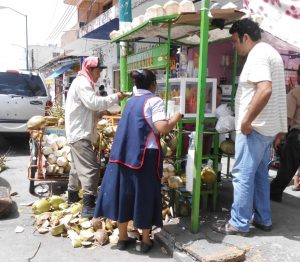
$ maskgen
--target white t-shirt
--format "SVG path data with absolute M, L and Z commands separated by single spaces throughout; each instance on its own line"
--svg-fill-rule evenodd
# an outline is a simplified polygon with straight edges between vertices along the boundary
M 256 83 L 263 81 L 268 81 L 272 82 L 272 94 L 267 104 L 252 123 L 253 129 L 265 136 L 274 136 L 280 132 L 287 132 L 287 109 L 285 88 L 284 67 L 282 59 L 280 55 L 273 47 L 266 43 L 260 42 L 253 47 L 249 53 L 241 74 L 239 79 L 239 83 L 235 100 L 235 114 L 236 128 L 237 132 L 241 132 L 241 122 L 247 111 L 254 95 L 256 91 Z
M 155 127 L 154 123 L 161 120 L 166 120 L 166 118 L 164 102 L 160 97 L 156 96 L 153 97 L 149 99 L 148 99 L 146 103 L 145 102 L 144 110 L 145 118 L 156 134 L 158 134 L 158 132 Z M 146 147 L 149 148 L 156 149 L 158 148 L 156 140 L 154 135 L 152 134 L 149 139 L 148 143 Z M 143 89 L 136 89 L 135 96 L 140 96 L 146 94 L 150 94 L 151 92 L 147 90 Z
M 102 111 L 119 102 L 117 94 L 112 95 L 104 97 L 98 96 L 95 91 L 91 86 L 89 82 L 85 76 L 79 76 L 74 79 L 68 92 L 65 107 L 65 127 L 66 135 L 68 143 L 73 143 L 79 140 L 83 139 L 87 139 L 92 141 L 94 138 L 94 132 L 96 117 L 96 112 Z

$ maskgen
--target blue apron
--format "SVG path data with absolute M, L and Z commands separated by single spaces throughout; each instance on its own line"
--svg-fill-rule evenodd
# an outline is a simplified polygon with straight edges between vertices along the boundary
M 153 129 L 147 121 L 144 114 L 144 108 L 146 101 L 154 96 L 151 94 L 146 94 L 148 95 L 135 96 L 128 100 L 127 102 L 120 121 L 118 125 L 111 151 L 109 161 L 112 162 L 121 164 L 133 169 L 139 169 L 143 166 L 146 149 L 147 144 L 151 135 L 154 134 L 156 142 L 158 147 L 159 153 L 157 168 L 158 177 L 160 177 L 161 155 L 162 157 L 160 144 L 159 135 L 155 134 Z

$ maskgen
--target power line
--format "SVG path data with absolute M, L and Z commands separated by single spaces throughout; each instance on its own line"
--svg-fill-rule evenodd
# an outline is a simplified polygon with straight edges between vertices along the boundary
M 56 28 L 49 37 L 49 38 L 56 39 L 58 35 L 59 35 L 70 20 L 73 16 L 75 12 L 73 8 L 71 8 L 68 10 L 68 14 L 67 12 L 64 17 L 62 17 L 60 21 L 61 21 L 60 24 L 58 24 Z
M 71 6 L 69 5 L 60 19 L 55 27 L 50 34 L 47 39 L 56 39 L 62 31 L 67 24 L 71 19 L 75 13 L 77 9 L 75 8 L 77 7 L 78 7 L 80 0 L 76 0 L 76 7 L 75 6 Z

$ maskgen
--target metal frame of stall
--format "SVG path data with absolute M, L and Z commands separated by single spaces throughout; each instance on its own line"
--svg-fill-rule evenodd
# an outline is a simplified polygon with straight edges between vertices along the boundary
M 131 91 L 128 84 L 128 71 L 142 68 L 153 69 L 166 68 L 166 90 L 165 95 L 166 107 L 165 109 L 167 113 L 167 103 L 169 95 L 170 61 L 170 56 L 171 40 L 179 45 L 190 45 L 180 41 L 192 33 L 200 32 L 199 64 L 198 81 L 197 106 L 196 128 L 195 151 L 195 156 L 193 178 L 192 207 L 191 222 L 191 231 L 195 233 L 199 231 L 199 214 L 201 186 L 201 179 L 200 175 L 202 167 L 203 154 L 202 150 L 203 140 L 205 103 L 206 81 L 208 52 L 209 12 L 210 0 L 204 0 L 199 13 L 187 13 L 176 15 L 158 17 L 150 19 L 133 29 L 112 40 L 111 43 L 124 42 L 133 42 L 141 39 L 155 37 L 165 38 L 166 42 L 160 47 L 148 50 L 154 57 L 150 55 L 147 51 L 136 54 L 130 57 L 123 45 L 120 52 L 122 63 L 120 68 L 122 77 L 121 82 L 121 91 Z M 244 13 L 233 9 L 228 10 L 224 9 L 211 10 L 213 18 L 234 20 L 240 18 Z M 236 69 L 236 57 L 235 55 L 234 66 Z M 129 64 L 127 60 L 127 56 L 131 59 Z M 139 57 L 134 62 L 134 57 Z M 183 126 L 181 121 L 179 126 Z M 171 38 L 172 32 L 174 37 Z M 234 79 L 233 85 L 236 83 Z

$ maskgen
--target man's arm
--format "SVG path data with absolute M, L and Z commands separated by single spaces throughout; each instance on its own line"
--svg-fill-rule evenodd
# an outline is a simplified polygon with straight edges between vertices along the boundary
M 256 84 L 256 91 L 254 96 L 249 106 L 248 110 L 243 119 L 241 125 L 241 132 L 246 135 L 251 133 L 253 129 L 252 125 L 251 124 L 253 121 L 263 109 L 265 107 L 269 100 L 271 96 L 272 92 L 272 83 L 269 81 L 261 81 Z

